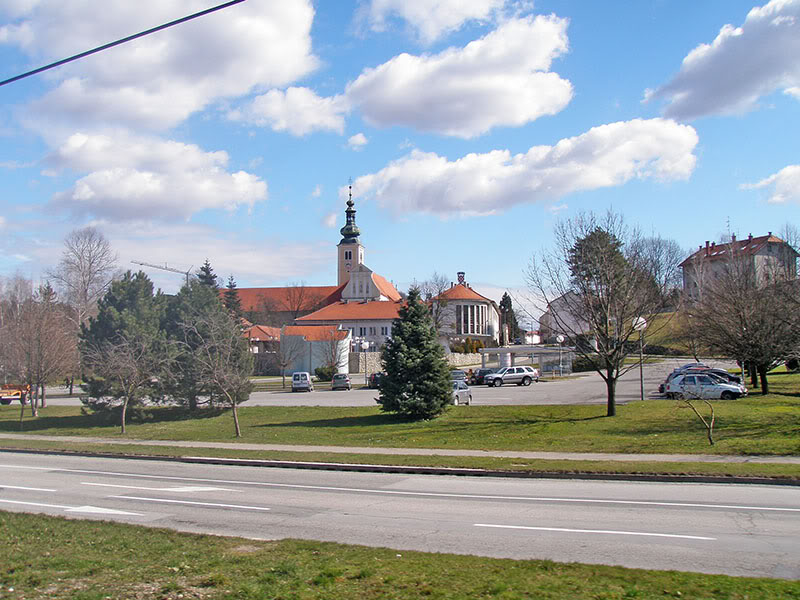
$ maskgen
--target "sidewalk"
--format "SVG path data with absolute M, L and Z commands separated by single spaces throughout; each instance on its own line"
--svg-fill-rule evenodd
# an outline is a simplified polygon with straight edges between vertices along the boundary
M 800 464 L 800 456 L 752 456 L 697 454 L 640 454 L 500 451 L 411 448 L 354 447 L 268 444 L 211 442 L 144 440 L 74 436 L 55 436 L 7 433 L 0 432 L 0 439 L 25 439 L 30 440 L 102 444 L 123 444 L 127 445 L 214 449 L 231 449 L 265 451 L 320 452 L 335 454 L 411 455 L 418 456 L 453 456 L 488 457 L 553 460 L 644 462 L 736 463 Z

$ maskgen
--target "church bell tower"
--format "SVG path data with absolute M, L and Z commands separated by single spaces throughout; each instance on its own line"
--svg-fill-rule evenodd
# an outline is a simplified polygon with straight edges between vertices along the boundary
M 356 225 L 354 203 L 352 199 L 352 185 L 349 186 L 349 198 L 347 202 L 346 217 L 346 224 L 340 231 L 342 238 L 337 247 L 338 251 L 338 285 L 340 286 L 346 283 L 350 277 L 350 272 L 356 267 L 364 263 L 364 249 L 359 239 L 360 231 Z

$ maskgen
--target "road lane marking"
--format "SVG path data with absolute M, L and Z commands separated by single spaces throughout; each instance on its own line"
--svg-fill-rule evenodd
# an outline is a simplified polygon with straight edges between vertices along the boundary
M 141 474 L 79 469 L 69 469 L 45 467 L 29 467 L 18 465 L 4 465 L 0 464 L 0 468 L 11 468 L 44 470 L 52 472 L 79 473 L 83 474 L 117 476 L 133 478 L 206 483 L 230 485 L 242 485 L 254 487 L 265 487 L 327 491 L 334 491 L 388 495 L 457 498 L 484 500 L 503 500 L 537 502 L 551 502 L 601 504 L 633 505 L 667 507 L 723 509 L 786 512 L 800 512 L 800 508 L 700 503 L 646 501 L 632 500 L 598 499 L 494 495 L 464 494 L 433 492 L 390 490 L 381 490 L 375 489 L 276 483 L 175 476 Z
M 144 516 L 140 513 L 130 512 L 91 506 L 78 506 L 58 505 L 25 501 L 16 501 L 0 499 L 0 503 L 47 508 L 59 509 L 68 512 L 76 512 L 96 514 L 118 515 L 137 516 Z
M 178 504 L 192 505 L 214 507 L 261 511 L 267 511 L 271 510 L 270 508 L 253 506 L 203 502 L 171 499 L 138 497 L 123 495 L 118 496 L 111 496 L 111 498 L 120 499 L 135 500 L 151 502 L 156 502 Z
M 206 492 L 215 491 L 238 492 L 241 490 L 236 490 L 225 488 L 206 486 L 202 486 L 166 487 L 152 487 L 125 485 L 85 482 L 81 482 L 82 485 L 101 487 L 143 490 L 158 491 L 186 493 L 184 492 Z
M 0 484 L 0 490 L 7 489 L 12 489 L 30 491 L 53 492 L 59 491 L 55 489 L 42 488 L 28 487 L 8 485 Z
M 474 524 L 475 527 L 491 528 L 512 529 L 574 533 L 604 534 L 617 535 L 659 537 L 708 541 L 714 541 L 718 538 L 677 534 L 669 534 L 649 532 L 637 532 L 614 530 L 571 529 L 567 528 L 543 527 L 510 525 L 488 524 Z

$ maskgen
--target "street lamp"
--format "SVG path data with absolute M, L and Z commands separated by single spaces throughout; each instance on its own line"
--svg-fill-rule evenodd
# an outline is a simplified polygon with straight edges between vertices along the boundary
M 562 356 L 562 345 L 565 339 L 564 335 L 559 335 L 555 338 L 559 344 L 559 375 L 563 377 Z
M 640 350 L 639 354 L 640 354 L 640 395 L 642 402 L 644 399 L 643 370 L 643 339 L 644 331 L 647 326 L 647 321 L 641 317 L 636 317 L 632 323 L 633 329 L 639 332 Z
M 366 340 L 362 340 L 360 344 L 362 351 L 364 360 L 365 376 L 365 385 L 368 385 L 368 371 L 367 364 L 366 353 L 369 347 L 369 342 Z

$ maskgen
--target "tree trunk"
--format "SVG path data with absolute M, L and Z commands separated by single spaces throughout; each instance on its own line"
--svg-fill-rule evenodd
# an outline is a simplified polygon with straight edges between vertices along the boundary
M 749 369 L 751 377 L 751 387 L 754 388 L 758 387 L 759 382 L 758 379 L 758 373 L 755 365 L 751 362 L 749 365 Z
M 24 418 L 24 397 L 25 396 L 21 395 L 20 400 L 20 411 L 19 428 L 21 432 L 23 430 Z
M 615 392 L 616 380 L 609 372 L 606 379 L 607 393 L 607 416 L 610 417 L 616 416 Z
M 767 371 L 767 365 L 759 365 L 758 370 L 761 382 L 761 389 L 762 395 L 767 395 L 769 392 L 768 388 Z
M 196 395 L 193 395 L 189 397 L 189 408 L 190 412 L 194 412 L 196 411 L 198 406 L 197 397 Z
M 73 388 L 74 380 L 74 376 L 70 376 L 69 381 L 69 395 L 72 396 L 73 394 Z
M 45 385 L 46 384 L 42 383 L 40 384 L 41 390 L 41 407 L 44 408 L 46 407 L 46 394 Z
M 235 434 L 237 438 L 241 437 L 241 432 L 238 417 L 237 403 L 233 402 L 232 407 L 235 429 Z
M 31 411 L 31 417 L 38 417 L 37 403 L 36 394 L 29 392 L 28 395 L 28 401 L 30 405 Z
M 128 404 L 128 399 L 127 396 L 123 402 L 121 414 L 121 433 L 124 434 L 126 433 L 126 412 Z

